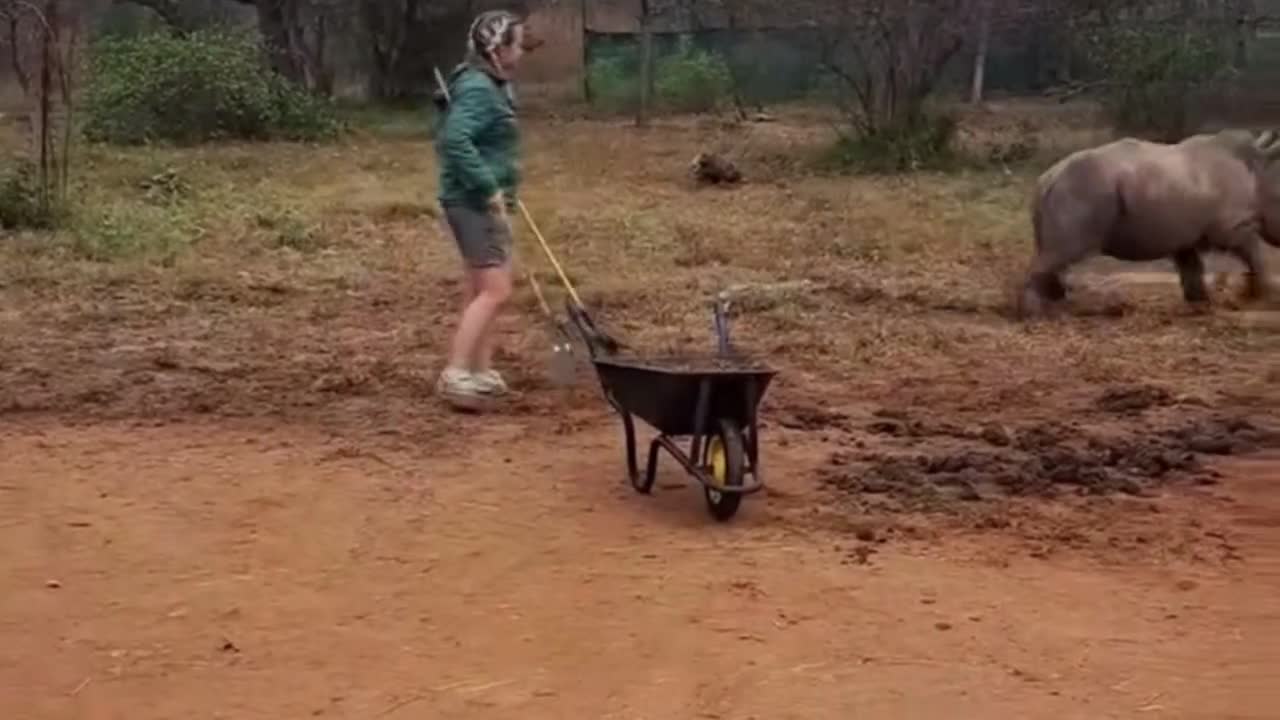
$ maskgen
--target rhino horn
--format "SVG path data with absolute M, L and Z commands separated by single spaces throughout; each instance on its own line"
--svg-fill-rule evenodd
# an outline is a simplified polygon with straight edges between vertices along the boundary
M 1256 146 L 1268 160 L 1275 158 L 1280 152 L 1280 133 L 1272 129 L 1268 129 L 1260 135 L 1256 142 Z

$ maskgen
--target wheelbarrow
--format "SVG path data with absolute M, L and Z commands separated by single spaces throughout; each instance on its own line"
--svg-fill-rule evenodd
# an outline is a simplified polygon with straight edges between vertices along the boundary
M 659 450 L 668 452 L 702 487 L 710 514 L 719 521 L 728 521 L 737 513 L 743 498 L 764 488 L 759 459 L 758 405 L 777 371 L 734 351 L 728 336 L 728 296 L 722 292 L 713 305 L 716 352 L 695 356 L 638 357 L 626 352 L 626 346 L 597 326 L 522 201 L 518 207 L 568 292 L 566 305 L 569 321 L 587 348 L 607 401 L 622 418 L 625 436 L 627 469 L 631 486 L 641 494 L 650 494 L 655 483 Z M 639 417 L 659 432 L 650 446 L 647 466 L 642 476 L 638 465 L 634 417 Z M 674 439 L 689 436 L 689 449 L 686 453 Z M 560 327 L 566 337 L 569 328 Z
M 568 303 L 569 317 L 584 339 L 607 401 L 621 417 L 625 436 L 627 469 L 631 486 L 639 493 L 648 495 L 654 486 L 660 450 L 665 450 L 703 488 L 707 509 L 715 519 L 724 523 L 736 515 L 743 498 L 764 488 L 759 459 L 759 423 L 756 409 L 777 372 L 761 363 L 731 352 L 723 297 L 714 305 L 718 352 L 708 355 L 636 357 L 618 352 L 622 344 L 600 331 L 581 306 Z M 638 465 L 634 416 L 640 418 L 659 432 L 649 447 L 648 463 L 642 475 Z M 682 436 L 690 438 L 687 453 L 675 440 Z

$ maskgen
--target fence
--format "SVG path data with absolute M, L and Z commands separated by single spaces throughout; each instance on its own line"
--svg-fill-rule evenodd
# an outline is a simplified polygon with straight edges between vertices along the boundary
M 805 28 L 737 31 L 724 29 L 653 33 L 652 41 L 658 104 L 663 104 L 662 85 L 678 93 L 683 82 L 697 86 L 697 76 L 710 74 L 724 79 L 731 85 L 724 91 L 737 92 L 742 102 L 752 107 L 813 97 L 830 80 L 822 65 L 820 34 L 816 30 Z M 587 97 L 595 105 L 619 110 L 635 106 L 639 96 L 641 41 L 637 33 L 588 31 L 584 34 Z M 1005 34 L 992 40 L 988 57 L 985 87 L 994 92 L 1021 93 L 1035 90 L 1053 80 L 1053 70 L 1043 49 L 1026 32 Z M 962 53 L 954 57 L 943 76 L 943 88 L 959 90 L 968 86 L 973 61 L 972 54 Z
M 816 29 L 798 28 L 759 30 L 701 30 L 653 33 L 655 104 L 689 104 L 678 96 L 721 91 L 726 99 L 736 90 L 739 100 L 749 107 L 813 98 L 831 79 L 822 66 L 820 35 Z M 992 33 L 984 79 L 987 92 L 997 95 L 1035 95 L 1064 80 L 1088 80 L 1092 73 L 1079 56 L 1064 52 L 1060 38 L 1055 38 L 1053 27 L 1013 27 Z M 634 109 L 638 103 L 641 44 L 639 34 L 631 32 L 602 32 L 588 30 L 583 35 L 587 98 L 594 106 L 619 111 Z M 1262 31 L 1250 41 L 1249 61 L 1233 85 L 1249 88 L 1252 97 L 1265 88 L 1267 97 L 1280 98 L 1280 36 Z M 974 57 L 970 50 L 956 54 L 943 72 L 938 89 L 944 93 L 963 93 L 969 88 Z

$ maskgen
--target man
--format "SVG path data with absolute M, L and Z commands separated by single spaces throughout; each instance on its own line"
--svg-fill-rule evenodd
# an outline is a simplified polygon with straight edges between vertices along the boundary
M 437 393 L 457 407 L 474 410 L 483 401 L 506 393 L 508 387 L 500 374 L 492 368 L 494 319 L 511 296 L 513 283 L 511 259 L 512 239 L 509 211 L 514 210 L 519 176 L 518 166 L 519 136 L 511 80 L 525 49 L 524 26 L 520 18 L 508 11 L 495 11 L 479 14 L 469 29 L 467 59 L 450 75 L 448 106 L 435 143 L 440 165 L 440 202 L 464 263 L 468 303 L 461 316 L 445 367 L 437 383 Z

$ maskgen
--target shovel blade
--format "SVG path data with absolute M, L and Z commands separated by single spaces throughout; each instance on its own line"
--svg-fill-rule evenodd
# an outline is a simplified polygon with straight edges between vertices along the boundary
M 577 377 L 577 363 L 569 343 L 561 341 L 554 345 L 550 362 L 550 380 L 554 385 L 563 387 L 575 384 Z

